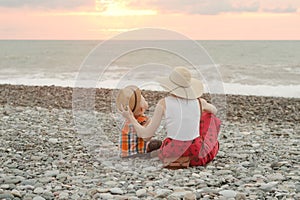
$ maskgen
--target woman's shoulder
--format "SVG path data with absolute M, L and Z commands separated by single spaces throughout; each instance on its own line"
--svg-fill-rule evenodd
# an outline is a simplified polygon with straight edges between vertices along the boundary
M 204 99 L 199 97 L 198 99 L 202 104 L 206 104 L 208 102 Z

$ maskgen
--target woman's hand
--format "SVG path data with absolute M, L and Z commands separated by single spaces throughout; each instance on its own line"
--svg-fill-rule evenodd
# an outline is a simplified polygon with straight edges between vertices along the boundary
M 205 99 L 200 98 L 202 106 L 202 111 L 206 112 L 205 111 L 216 115 L 217 111 L 216 107 L 212 104 L 208 103 Z
M 127 107 L 127 111 L 123 106 L 122 104 L 121 107 L 119 111 L 124 118 L 130 121 L 133 117 L 134 118 L 133 112 L 130 110 L 129 105 Z

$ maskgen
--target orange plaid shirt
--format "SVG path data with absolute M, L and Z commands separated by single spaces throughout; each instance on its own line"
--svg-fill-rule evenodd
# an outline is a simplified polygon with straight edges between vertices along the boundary
M 137 154 L 141 154 L 146 153 L 146 143 L 143 139 L 138 137 L 133 125 L 126 120 L 123 126 L 122 131 L 120 138 L 120 156 L 122 157 L 126 157 L 131 156 Z M 142 125 L 143 125 L 147 122 L 148 118 L 149 117 L 144 116 L 140 116 L 136 118 L 138 122 Z

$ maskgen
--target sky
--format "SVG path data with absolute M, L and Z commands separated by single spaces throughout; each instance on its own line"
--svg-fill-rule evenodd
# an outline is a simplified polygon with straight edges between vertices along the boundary
M 159 28 L 175 31 L 195 40 L 300 40 L 300 0 L 37 0 L 0 0 L 0 39 L 4 40 L 9 39 L 35 39 L 84 40 L 94 39 L 99 40 L 108 39 L 126 31 L 142 28 Z

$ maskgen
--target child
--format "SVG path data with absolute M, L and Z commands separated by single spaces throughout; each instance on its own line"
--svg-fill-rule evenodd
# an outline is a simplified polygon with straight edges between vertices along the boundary
M 159 148 L 162 142 L 158 140 L 153 140 L 149 141 L 151 137 L 145 138 L 141 138 L 137 136 L 134 126 L 129 122 L 131 121 L 126 120 L 123 125 L 120 137 L 120 157 L 132 157 L 139 156 L 146 153 L 150 152 Z M 117 96 L 116 103 L 117 107 L 119 110 L 123 107 L 129 107 L 134 117 L 138 123 L 142 126 L 147 126 L 151 120 L 144 114 L 148 108 L 148 104 L 147 102 L 141 93 L 141 90 L 137 86 L 131 85 L 120 90 Z M 147 141 L 149 143 L 147 146 Z
M 203 92 L 203 86 L 200 80 L 192 78 L 189 70 L 184 67 L 176 67 L 168 77 L 161 78 L 157 81 L 168 91 L 170 95 L 160 100 L 157 104 L 151 121 L 147 127 L 141 126 L 134 118 L 131 110 L 121 109 L 122 115 L 130 121 L 134 126 L 139 137 L 145 138 L 152 137 L 159 126 L 164 116 L 166 123 L 167 136 L 162 145 L 158 153 L 159 158 L 167 165 L 181 157 L 188 157 L 189 161 L 189 165 L 194 166 L 205 165 L 215 157 L 219 149 L 219 145 L 217 138 L 220 126 L 220 120 L 213 115 L 218 111 L 215 107 L 202 98 L 200 98 Z M 200 122 L 201 120 L 205 120 L 205 122 Z

